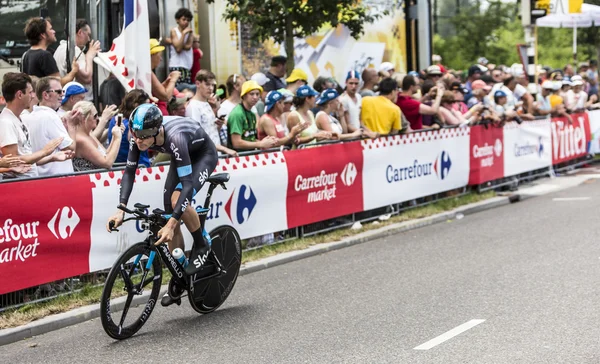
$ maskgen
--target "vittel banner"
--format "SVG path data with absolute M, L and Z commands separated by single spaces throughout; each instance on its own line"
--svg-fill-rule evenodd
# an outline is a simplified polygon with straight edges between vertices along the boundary
M 405 201 L 465 186 L 469 178 L 469 128 L 459 128 L 424 132 L 378 139 L 362 141 L 364 157 L 363 182 L 363 187 L 365 209 L 371 209 Z
M 578 113 L 570 115 L 574 123 L 570 124 L 567 118 L 552 118 L 551 128 L 552 132 L 552 164 L 558 164 L 574 159 L 586 156 L 588 153 L 588 144 L 591 140 L 590 123 L 587 113 Z
M 1 184 L 3 199 L 0 215 L 0 294 L 9 292 L 89 272 L 90 225 L 92 217 L 92 198 L 88 176 L 68 177 Z
M 360 143 L 352 142 L 293 151 L 285 153 L 288 173 L 287 192 L 287 219 L 289 228 L 329 219 L 357 212 L 363 211 L 362 179 L 363 161 L 362 149 Z
M 548 167 L 552 165 L 552 152 L 550 118 L 542 120 L 531 121 L 518 124 L 515 122 L 507 123 L 504 127 L 504 166 L 505 176 L 511 176 Z
M 469 185 L 476 185 L 504 177 L 504 137 L 503 128 L 489 126 L 487 127 L 478 125 L 471 128 L 470 139 L 470 170 Z

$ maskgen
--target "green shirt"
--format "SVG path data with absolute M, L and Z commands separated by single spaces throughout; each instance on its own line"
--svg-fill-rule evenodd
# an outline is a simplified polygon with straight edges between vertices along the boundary
M 256 117 L 254 113 L 244 108 L 242 104 L 238 104 L 230 113 L 227 119 L 228 141 L 229 147 L 233 149 L 231 137 L 232 134 L 237 134 L 241 135 L 242 140 L 253 142 L 257 140 Z

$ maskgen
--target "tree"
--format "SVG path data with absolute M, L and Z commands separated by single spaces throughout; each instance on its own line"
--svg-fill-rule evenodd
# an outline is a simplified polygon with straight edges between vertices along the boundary
M 226 10 L 223 16 L 224 20 L 238 21 L 252 26 L 251 38 L 260 42 L 271 39 L 280 44 L 284 44 L 288 61 L 287 66 L 288 74 L 294 67 L 294 37 L 302 38 L 307 37 L 317 32 L 323 25 L 330 25 L 335 28 L 340 24 L 345 25 L 350 31 L 353 38 L 358 39 L 364 30 L 364 24 L 375 22 L 382 14 L 373 14 L 367 6 L 361 4 L 361 0 L 227 0 Z M 212 3 L 216 0 L 207 0 L 208 3 Z

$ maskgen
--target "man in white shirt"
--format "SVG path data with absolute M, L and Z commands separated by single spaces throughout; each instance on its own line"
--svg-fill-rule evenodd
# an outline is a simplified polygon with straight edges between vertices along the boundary
M 73 81 L 66 84 L 63 88 L 63 95 L 62 100 L 60 103 L 60 107 L 57 111 L 58 116 L 60 117 L 64 116 L 67 112 L 72 110 L 74 105 L 78 102 L 84 100 L 86 96 L 87 90 L 82 84 Z
M 229 76 L 226 82 L 227 91 L 229 96 L 226 100 L 220 103 L 220 107 L 217 112 L 217 117 L 226 119 L 227 121 L 227 117 L 234 107 L 238 105 L 241 101 L 240 92 L 241 94 L 241 86 L 246 80 L 244 76 L 239 74 L 234 74 Z M 265 74 L 261 74 L 264 78 L 267 81 Z
M 185 115 L 200 123 L 215 145 L 217 150 L 228 155 L 237 155 L 236 152 L 222 145 L 219 134 L 219 130 L 225 122 L 221 119 L 216 118 L 215 111 L 219 109 L 220 105 L 213 93 L 216 85 L 216 76 L 211 72 L 207 70 L 200 70 L 196 76 L 196 95 L 188 102 Z
M 32 85 L 31 79 L 26 73 L 8 73 L 4 75 L 2 83 L 2 92 L 6 100 L 7 104 L 0 114 L 0 150 L 3 156 L 17 156 L 30 167 L 19 170 L 2 171 L 4 178 L 31 177 L 38 177 L 37 164 L 40 165 L 57 160 L 65 160 L 69 156 L 64 153 L 54 153 L 55 149 L 61 144 L 63 138 L 57 138 L 52 140 L 37 151 L 33 152 L 28 128 L 24 124 L 19 117 L 24 109 L 28 108 L 34 93 Z M 58 87 L 53 91 L 58 90 L 61 94 L 60 81 L 58 81 Z
M 88 90 L 85 96 L 85 100 L 91 101 L 93 98 L 92 86 L 93 70 L 93 59 L 100 50 L 100 41 L 91 41 L 91 29 L 86 19 L 78 19 L 76 25 L 76 33 L 75 40 L 76 46 L 74 50 L 75 54 L 70 56 L 76 58 L 79 68 L 74 79 L 84 86 Z M 58 67 L 59 72 L 62 78 L 67 74 L 67 60 L 66 56 L 67 50 L 67 41 L 63 39 L 54 54 L 54 58 Z M 83 54 L 82 50 L 88 45 L 87 53 Z
M 360 82 L 360 76 L 357 71 L 349 71 L 346 80 L 346 91 L 341 95 L 339 99 L 343 106 L 346 115 L 345 120 L 347 120 L 349 132 L 353 132 L 359 128 L 360 128 L 360 116 L 362 101 L 361 95 L 357 93 Z
M 566 92 L 565 104 L 567 109 L 571 112 L 578 110 L 583 110 L 587 107 L 588 99 L 588 95 L 583 89 L 583 85 L 584 85 L 582 77 L 578 75 L 576 75 L 571 78 L 571 83 L 572 89 Z
M 55 91 L 60 89 L 60 83 L 58 79 L 51 77 L 44 77 L 37 82 L 36 91 L 39 101 L 39 106 L 35 107 L 32 113 L 22 117 L 23 121 L 30 131 L 31 142 L 33 151 L 41 150 L 49 141 L 58 138 L 63 138 L 57 149 L 71 154 L 75 152 L 76 146 L 75 139 L 79 120 L 68 114 L 63 121 L 56 111 L 62 100 L 62 95 Z M 38 176 L 49 176 L 63 174 L 70 174 L 74 172 L 73 166 L 71 160 L 51 162 L 38 166 Z

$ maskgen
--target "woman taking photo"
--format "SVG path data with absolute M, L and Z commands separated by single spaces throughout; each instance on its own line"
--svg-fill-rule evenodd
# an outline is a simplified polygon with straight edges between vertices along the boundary
M 359 138 L 362 136 L 362 129 L 359 128 L 352 133 L 348 133 L 348 128 L 346 123 L 342 106 L 338 99 L 339 95 L 335 89 L 325 89 L 315 103 L 320 107 L 320 111 L 316 114 L 316 123 L 319 130 L 321 130 L 332 133 L 337 139 L 344 140 Z M 339 120 L 331 115 L 336 111 L 340 118 Z
M 314 115 L 310 109 L 316 106 L 316 98 L 319 94 L 309 86 L 305 85 L 300 87 L 296 92 L 296 95 L 293 100 L 293 105 L 295 106 L 296 110 L 291 111 L 287 118 L 288 125 L 288 129 L 291 130 L 297 125 L 302 125 L 303 129 L 296 139 L 296 144 L 311 144 L 320 141 L 334 139 L 331 132 L 319 131 L 319 130 L 316 124 Z
M 257 127 L 258 135 L 258 139 L 261 140 L 268 136 L 273 136 L 278 138 L 278 146 L 287 145 L 292 144 L 296 138 L 308 125 L 304 124 L 297 124 L 291 129 L 290 133 L 286 135 L 286 130 L 281 119 L 285 111 L 285 104 L 284 106 L 285 97 L 278 91 L 272 91 L 267 94 L 265 101 L 265 113 L 259 120 Z
M 79 111 L 82 115 L 83 121 L 77 131 L 76 138 L 76 154 L 73 160 L 73 166 L 76 171 L 84 171 L 103 168 L 110 169 L 115 161 L 117 157 L 125 125 L 123 124 L 119 127 L 113 127 L 111 132 L 112 134 L 112 140 L 109 145 L 108 150 L 104 148 L 92 132 L 97 125 L 99 117 L 95 106 L 90 101 L 81 101 L 74 105 L 73 110 Z

